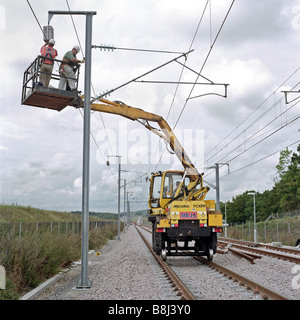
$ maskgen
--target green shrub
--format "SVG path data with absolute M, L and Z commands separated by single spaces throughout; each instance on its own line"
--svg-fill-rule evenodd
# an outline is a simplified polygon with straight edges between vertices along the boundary
M 20 238 L 17 232 L 13 228 L 8 232 L 3 233 L 0 237 L 0 265 L 4 266 L 6 270 L 7 280 L 7 290 L 0 290 L 0 299 L 16 299 L 24 293 L 34 288 L 44 281 L 57 273 L 63 268 L 71 264 L 73 260 L 78 260 L 81 255 L 81 236 L 78 234 L 69 234 L 69 235 L 53 233 L 49 231 L 36 233 L 27 233 Z M 90 249 L 100 249 L 106 244 L 107 240 L 113 238 L 117 233 L 117 227 L 113 224 L 108 226 L 98 228 L 90 231 L 89 236 L 89 245 Z

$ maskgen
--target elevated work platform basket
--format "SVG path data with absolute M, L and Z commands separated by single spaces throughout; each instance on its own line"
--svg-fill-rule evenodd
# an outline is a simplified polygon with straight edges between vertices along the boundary
M 44 87 L 40 81 L 40 76 L 43 72 L 40 69 L 42 65 L 43 61 L 43 57 L 38 56 L 27 69 L 24 73 L 23 83 L 21 104 L 26 105 L 50 109 L 59 111 L 63 110 L 66 106 L 80 107 L 80 99 L 78 89 L 79 67 L 75 75 L 75 89 L 73 90 L 61 90 L 54 87 L 51 83 L 55 81 L 58 87 L 58 80 L 62 77 L 69 79 L 68 77 L 60 75 L 59 73 L 55 74 L 56 64 L 62 61 L 54 59 L 54 63 L 53 71 L 51 75 L 51 79 L 49 87 Z

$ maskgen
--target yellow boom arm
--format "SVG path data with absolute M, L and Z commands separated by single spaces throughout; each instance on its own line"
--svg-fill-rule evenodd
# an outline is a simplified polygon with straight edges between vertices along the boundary
M 119 115 L 134 121 L 137 121 L 143 125 L 149 130 L 157 135 L 166 141 L 177 156 L 186 171 L 186 175 L 190 177 L 192 181 L 191 185 L 188 189 L 192 190 L 196 185 L 201 184 L 201 190 L 203 187 L 203 181 L 202 177 L 191 161 L 178 140 L 170 127 L 166 121 L 161 116 L 145 111 L 141 109 L 129 106 L 119 101 L 114 102 L 101 98 L 100 98 L 98 103 L 91 103 L 91 110 L 107 113 Z M 153 128 L 148 122 L 154 122 L 159 125 L 160 129 Z

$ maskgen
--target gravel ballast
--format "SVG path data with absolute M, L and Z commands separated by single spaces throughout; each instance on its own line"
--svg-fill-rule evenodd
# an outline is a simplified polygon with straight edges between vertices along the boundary
M 121 234 L 120 240 L 111 240 L 101 251 L 99 257 L 95 253 L 89 254 L 89 265 L 88 270 L 89 278 L 92 282 L 92 287 L 88 290 L 76 290 L 76 284 L 80 278 L 80 265 L 73 268 L 59 281 L 38 298 L 40 300 L 155 300 L 176 299 L 175 293 L 167 283 L 161 270 L 133 226 L 130 226 L 126 232 Z
M 89 254 L 89 266 L 88 270 L 89 278 L 92 282 L 92 287 L 88 290 L 76 290 L 76 284 L 80 278 L 80 265 L 76 265 L 52 286 L 39 296 L 38 300 L 176 300 L 180 299 L 167 281 L 155 260 L 133 226 L 130 226 L 126 232 L 121 234 L 121 240 L 112 240 L 102 249 L 99 257 L 94 253 Z M 190 257 L 168 257 L 169 264 L 199 300 L 262 300 L 261 296 L 240 286 L 236 283 Z M 215 262 L 224 266 L 285 296 L 290 299 L 300 300 L 300 279 L 297 284 L 297 276 L 300 272 L 299 266 L 293 263 L 264 256 L 260 259 L 255 260 L 255 264 L 250 264 L 247 260 L 239 258 L 230 253 L 226 254 L 217 254 L 213 257 Z M 150 233 L 143 231 L 144 236 L 150 241 L 151 237 Z

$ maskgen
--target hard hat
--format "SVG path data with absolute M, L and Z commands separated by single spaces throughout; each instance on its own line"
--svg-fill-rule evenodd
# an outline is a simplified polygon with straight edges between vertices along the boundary
M 77 52 L 78 54 L 80 51 L 80 47 L 77 45 L 76 45 L 72 48 L 75 49 Z
M 55 40 L 54 39 L 50 39 L 49 42 L 51 44 L 55 45 Z

